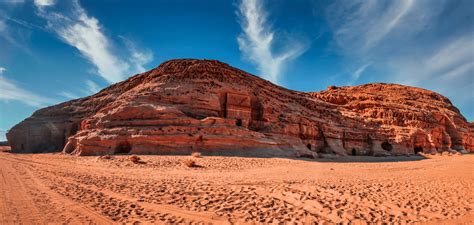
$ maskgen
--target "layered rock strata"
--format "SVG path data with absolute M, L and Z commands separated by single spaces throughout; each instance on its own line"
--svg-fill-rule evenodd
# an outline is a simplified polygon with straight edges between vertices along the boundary
M 287 156 L 296 154 L 315 156 L 321 153 L 332 153 L 340 155 L 376 155 L 407 154 L 450 150 L 474 151 L 474 129 L 447 98 L 428 90 L 394 84 L 369 84 L 351 87 L 329 87 L 326 91 L 308 93 L 289 90 L 218 61 L 184 59 L 167 61 L 151 71 L 136 75 L 125 81 L 113 85 L 94 95 L 38 110 L 33 115 L 11 129 L 6 136 L 14 152 L 39 152 L 62 151 L 69 154 L 88 155 L 98 155 L 120 153 L 147 154 L 188 154 L 192 152 L 225 155 Z

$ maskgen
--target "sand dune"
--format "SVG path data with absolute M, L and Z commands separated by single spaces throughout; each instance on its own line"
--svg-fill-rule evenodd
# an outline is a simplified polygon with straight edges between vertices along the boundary
M 369 222 L 447 224 L 473 224 L 472 212 L 474 201 L 472 190 L 474 179 L 474 155 L 431 156 L 427 160 L 417 156 L 388 158 L 350 157 L 321 161 L 269 158 L 212 157 L 193 158 L 189 156 L 140 156 L 143 163 L 136 164 L 128 160 L 128 156 L 114 156 L 110 159 L 100 159 L 96 157 L 78 157 L 55 154 L 13 154 L 0 152 L 0 179 L 0 224 L 20 223 L 27 224 L 64 223 L 135 223 L 240 224 L 285 222 L 298 224 L 319 223 L 365 224 Z M 180 163 L 186 159 L 196 160 L 198 167 L 189 168 Z

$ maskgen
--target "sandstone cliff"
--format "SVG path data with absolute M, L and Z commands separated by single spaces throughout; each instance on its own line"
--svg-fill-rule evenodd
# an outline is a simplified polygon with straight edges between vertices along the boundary
M 451 150 L 474 151 L 474 128 L 446 98 L 436 93 L 423 89 L 393 84 L 370 84 L 352 87 L 330 87 L 327 91 L 307 93 L 289 90 L 217 61 L 184 59 L 169 61 L 152 70 L 135 76 L 107 88 L 94 95 L 38 110 L 33 115 L 11 129 L 7 137 L 14 152 L 29 152 L 62 151 L 73 154 L 90 155 L 121 153 L 152 154 L 186 154 L 196 151 L 208 154 L 283 155 L 327 153 L 365 155 L 382 155 Z

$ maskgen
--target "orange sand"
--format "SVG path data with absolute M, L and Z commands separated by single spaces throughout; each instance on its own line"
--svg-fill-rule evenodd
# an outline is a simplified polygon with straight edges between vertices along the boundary
M 103 224 L 116 222 L 125 223 L 141 222 L 148 223 L 169 223 L 220 224 L 237 223 L 241 224 L 282 222 L 303 224 L 318 222 L 362 224 L 370 222 L 446 224 L 472 224 L 474 219 L 473 214 L 474 155 L 432 156 L 422 161 L 420 156 L 387 158 L 351 157 L 315 161 L 311 160 L 265 158 L 211 157 L 194 158 L 190 156 L 140 156 L 143 163 L 135 164 L 128 160 L 128 156 L 115 156 L 110 159 L 100 159 L 96 157 L 78 157 L 55 154 L 12 154 L 0 151 L 0 224 L 91 223 Z M 194 159 L 198 166 L 190 169 L 181 163 L 185 159 Z

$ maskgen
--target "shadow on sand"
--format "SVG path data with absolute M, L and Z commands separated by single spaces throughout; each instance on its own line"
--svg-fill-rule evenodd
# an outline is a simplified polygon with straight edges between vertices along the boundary
M 399 156 L 387 156 L 383 157 L 367 156 L 347 156 L 325 155 L 321 158 L 314 158 L 296 157 L 292 154 L 288 154 L 288 152 L 285 152 L 287 154 L 281 154 L 284 152 L 279 152 L 280 154 L 273 154 L 276 152 L 266 151 L 257 151 L 259 153 L 246 151 L 239 152 L 231 151 L 230 152 L 226 151 L 227 152 L 202 152 L 202 157 L 211 156 L 235 157 L 250 158 L 278 158 L 285 159 L 298 160 L 310 162 L 331 163 L 371 163 L 394 162 L 419 161 L 424 160 L 428 158 L 421 155 Z M 9 148 L 7 149 L 0 149 L 3 152 L 7 152 L 13 154 L 63 154 L 59 151 L 55 152 L 29 153 L 11 152 Z M 159 155 L 168 156 L 188 156 L 191 154 L 179 153 L 171 153 L 169 152 L 164 154 L 135 154 L 138 155 L 154 155 L 161 156 Z M 125 154 L 124 152 L 120 154 L 113 154 L 116 155 L 134 155 L 134 153 Z M 96 157 L 101 155 L 92 155 L 92 157 Z M 88 157 L 87 155 L 82 157 Z
M 323 158 L 317 158 L 297 157 L 293 154 L 279 154 L 275 155 L 268 152 L 261 153 L 241 152 L 201 152 L 202 157 L 211 156 L 235 157 L 248 158 L 275 158 L 296 160 L 312 162 L 331 163 L 370 163 L 393 162 L 418 161 L 424 160 L 429 158 L 421 155 L 399 156 L 386 156 L 382 157 L 370 156 L 354 156 L 348 155 L 348 156 L 324 155 Z M 190 154 L 175 154 L 169 153 L 167 154 L 155 154 L 158 155 L 166 155 L 185 156 Z
M 393 162 L 419 161 L 427 159 L 429 158 L 419 155 L 413 155 L 411 156 L 388 156 L 384 157 L 366 156 L 346 156 L 331 158 L 308 159 L 308 161 L 312 161 L 326 163 L 326 162 L 339 163 L 372 163 Z

